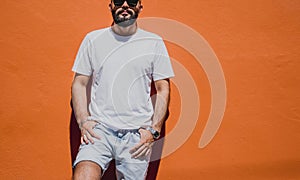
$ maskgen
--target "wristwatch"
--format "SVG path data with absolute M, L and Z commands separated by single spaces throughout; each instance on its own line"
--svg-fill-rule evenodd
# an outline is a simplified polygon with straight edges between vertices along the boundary
M 150 131 L 154 139 L 157 140 L 160 136 L 160 135 L 159 131 L 157 131 L 150 126 L 146 126 L 148 127 L 140 127 L 143 129 Z

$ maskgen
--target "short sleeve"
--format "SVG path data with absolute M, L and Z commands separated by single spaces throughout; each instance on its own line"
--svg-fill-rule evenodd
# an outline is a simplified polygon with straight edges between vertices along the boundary
M 165 45 L 162 39 L 159 39 L 157 42 L 155 52 L 155 57 L 153 65 L 153 72 L 152 77 L 153 75 L 153 80 L 155 81 L 169 78 L 174 77 L 174 73 L 173 70 L 167 50 Z
M 77 53 L 76 57 L 72 70 L 73 71 L 77 73 L 89 76 L 92 74 L 92 45 L 87 35 L 83 40 Z

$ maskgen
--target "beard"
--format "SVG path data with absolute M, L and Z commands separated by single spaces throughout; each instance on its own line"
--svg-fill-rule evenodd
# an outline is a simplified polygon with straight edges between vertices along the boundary
M 117 12 L 117 8 L 118 9 L 121 7 L 117 7 L 111 10 L 111 11 L 114 22 L 114 23 L 118 24 L 118 25 L 123 27 L 127 27 L 135 23 L 138 17 L 139 11 L 137 8 L 123 8 Z M 129 15 L 129 17 L 124 17 L 119 15 L 126 11 Z M 132 10 L 129 10 L 130 9 Z

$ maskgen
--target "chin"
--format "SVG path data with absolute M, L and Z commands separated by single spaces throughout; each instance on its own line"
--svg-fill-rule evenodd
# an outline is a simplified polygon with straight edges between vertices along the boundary
M 136 19 L 127 19 L 129 20 L 119 21 L 115 21 L 115 23 L 122 27 L 127 27 L 135 23 L 136 21 Z

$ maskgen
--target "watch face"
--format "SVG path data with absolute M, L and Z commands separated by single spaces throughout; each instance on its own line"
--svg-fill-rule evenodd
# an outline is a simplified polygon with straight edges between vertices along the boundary
M 156 139 L 158 139 L 160 135 L 158 131 L 156 131 L 153 133 L 153 137 Z

